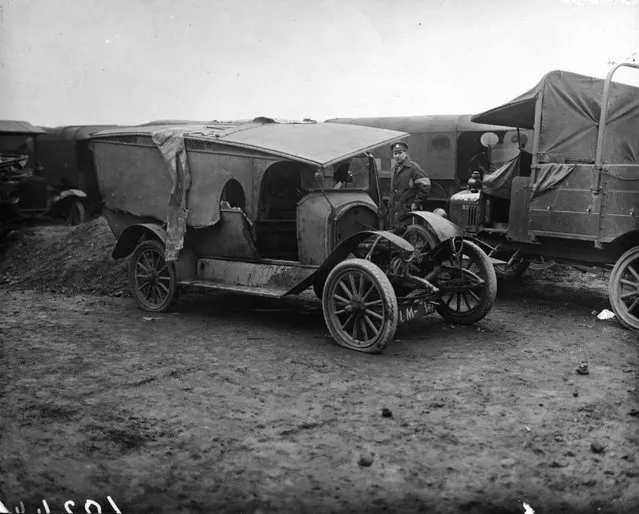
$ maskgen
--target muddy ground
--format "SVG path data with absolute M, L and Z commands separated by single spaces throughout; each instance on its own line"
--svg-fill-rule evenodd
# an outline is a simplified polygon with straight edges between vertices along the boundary
M 84 512 L 87 498 L 98 503 L 103 512 L 113 512 L 108 495 L 121 512 L 289 513 L 360 512 L 525 513 L 524 502 L 537 512 L 639 512 L 639 468 L 638 335 L 593 315 L 608 307 L 605 270 L 578 271 L 560 266 L 548 271 L 530 271 L 516 282 L 500 282 L 496 305 L 488 317 L 473 327 L 452 326 L 436 315 L 403 327 L 383 354 L 370 356 L 339 348 L 330 339 L 317 301 L 310 296 L 280 301 L 216 294 L 184 294 L 171 314 L 151 314 L 138 310 L 126 290 L 125 264 L 109 260 L 113 239 L 102 218 L 77 227 L 47 226 L 22 230 L 3 238 L 0 261 L 0 500 L 12 513 L 22 500 L 26 512 L 44 511 L 44 499 L 51 512 L 62 512 L 65 501 L 70 512 Z M 588 374 L 576 373 L 582 362 Z

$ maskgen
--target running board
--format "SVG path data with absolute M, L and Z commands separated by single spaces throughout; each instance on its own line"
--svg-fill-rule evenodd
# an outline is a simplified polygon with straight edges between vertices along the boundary
M 184 280 L 179 282 L 180 285 L 197 288 L 203 288 L 213 290 L 231 292 L 256 296 L 278 298 L 283 297 L 287 291 L 287 289 L 236 285 L 199 280 Z
M 241 261 L 216 258 L 201 258 L 197 260 L 196 276 L 183 282 L 197 283 L 198 286 L 207 287 L 207 283 L 213 289 L 239 292 L 258 295 L 279 297 L 299 284 L 314 272 L 318 268 L 314 266 L 308 266 L 293 262 L 271 261 L 264 260 L 257 262 Z

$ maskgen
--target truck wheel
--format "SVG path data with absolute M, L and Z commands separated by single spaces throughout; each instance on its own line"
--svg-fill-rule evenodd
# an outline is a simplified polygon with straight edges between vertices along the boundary
M 395 293 L 389 280 L 379 267 L 365 259 L 353 258 L 341 262 L 331 271 L 326 280 L 322 298 L 323 311 L 326 324 L 333 339 L 343 347 L 366 353 L 379 353 L 392 340 L 397 328 L 399 312 Z
M 69 209 L 67 213 L 66 220 L 66 225 L 78 225 L 83 223 L 86 218 L 85 209 L 84 205 L 82 201 L 76 198 L 71 201 Z
M 530 265 L 530 261 L 522 256 L 504 264 L 495 264 L 494 267 L 497 278 L 508 279 L 517 278 L 524 274 Z
M 624 253 L 617 261 L 611 273 L 609 285 L 609 297 L 612 308 L 621 324 L 628 328 L 639 330 L 639 245 Z
M 131 294 L 141 308 L 147 311 L 158 312 L 164 312 L 168 310 L 175 299 L 177 287 L 177 282 L 175 268 L 173 262 L 166 262 L 164 245 L 156 240 L 147 240 L 140 243 L 134 251 L 129 264 L 128 280 Z
M 495 270 L 486 253 L 477 245 L 469 241 L 463 241 L 461 269 L 459 260 L 454 254 L 441 264 L 441 269 L 432 282 L 443 291 L 437 309 L 438 313 L 449 322 L 463 324 L 472 324 L 484 318 L 492 308 L 496 297 L 497 285 Z M 478 279 L 484 280 L 482 284 Z

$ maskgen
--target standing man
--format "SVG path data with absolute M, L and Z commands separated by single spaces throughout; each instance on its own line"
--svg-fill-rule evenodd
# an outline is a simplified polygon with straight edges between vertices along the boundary
M 430 193 L 431 185 L 430 179 L 417 163 L 410 160 L 407 153 L 408 145 L 402 141 L 391 144 L 392 153 L 395 164 L 391 181 L 391 194 L 387 221 L 391 228 L 397 227 L 399 217 L 409 212 L 421 210 L 425 201 Z

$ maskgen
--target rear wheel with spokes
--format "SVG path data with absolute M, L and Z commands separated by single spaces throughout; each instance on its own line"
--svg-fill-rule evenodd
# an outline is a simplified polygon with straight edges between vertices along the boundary
M 164 245 L 156 240 L 147 240 L 140 243 L 134 251 L 129 264 L 129 287 L 132 295 L 142 309 L 155 312 L 163 312 L 169 309 L 176 296 L 177 282 L 175 268 L 173 262 L 166 262 Z
M 378 353 L 391 341 L 396 331 L 398 322 L 398 305 L 394 290 L 389 280 L 379 267 L 366 259 L 347 259 L 336 266 L 327 277 L 323 290 L 322 301 L 325 321 L 331 335 L 338 344 L 347 348 L 366 353 Z
M 635 330 L 639 330 L 639 245 L 624 253 L 617 261 L 611 273 L 609 287 L 609 298 L 613 309 L 621 324 L 627 327 Z
M 480 247 L 469 241 L 464 241 L 460 254 L 454 253 L 440 264 L 436 275 L 431 280 L 441 291 L 441 299 L 437 310 L 442 317 L 450 322 L 465 324 L 472 324 L 484 318 L 492 308 L 496 297 L 497 285 L 495 270 L 487 255 Z

